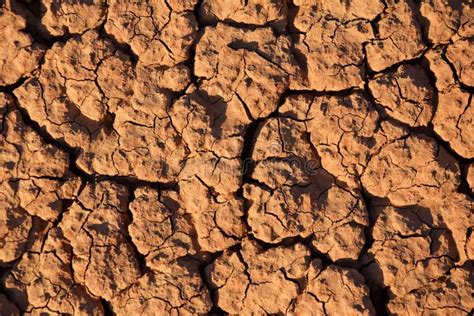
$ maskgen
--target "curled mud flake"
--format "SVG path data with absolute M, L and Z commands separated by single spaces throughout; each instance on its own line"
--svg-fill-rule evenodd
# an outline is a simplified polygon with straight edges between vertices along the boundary
M 0 246 L 1 250 L 0 262 L 9 262 L 15 260 L 27 249 L 34 249 L 40 241 L 39 235 L 42 229 L 42 226 L 49 225 L 47 221 L 54 222 L 60 215 L 65 202 L 74 198 L 80 183 L 77 179 L 71 178 L 65 181 L 59 180 L 50 180 L 42 179 L 26 180 L 6 181 L 0 182 L 0 202 L 1 206 L 0 221 L 0 231 L 1 239 Z M 78 185 L 72 185 L 73 180 Z
M 409 0 L 398 1 L 390 0 L 386 9 L 377 23 L 378 37 L 366 45 L 367 62 L 370 69 L 377 72 L 381 71 L 393 65 L 401 62 L 419 57 L 426 48 L 422 39 L 422 34 L 415 17 L 413 10 L 413 3 Z
M 319 158 L 309 142 L 306 133 L 306 127 L 304 123 L 287 118 L 271 118 L 264 121 L 258 128 L 257 135 L 253 149 L 252 156 L 253 160 L 258 161 L 262 161 L 274 158 L 287 158 L 293 156 L 300 156 L 305 157 L 309 160 L 311 159 L 318 163 Z M 278 179 L 271 179 L 270 177 L 269 181 L 278 181 Z
M 128 193 L 126 188 L 112 182 L 105 181 L 87 185 L 81 193 L 78 198 L 64 214 L 62 220 L 59 225 L 66 239 L 71 243 L 73 256 L 72 263 L 75 281 L 83 285 L 94 295 L 109 300 L 138 280 L 140 272 L 137 260 L 132 246 L 124 233 L 130 220 L 127 215 L 127 209 Z
M 369 87 L 375 99 L 389 115 L 398 120 L 411 126 L 426 126 L 430 122 L 433 115 L 433 97 L 434 99 L 433 89 L 430 84 L 428 77 L 420 66 L 402 65 L 394 72 L 378 75 L 369 83 Z
M 38 67 L 40 60 L 44 53 L 43 49 L 40 44 L 35 43 L 32 37 L 23 31 L 26 27 L 26 20 L 22 17 L 12 12 L 2 5 L 0 8 L 0 36 L 2 39 L 2 53 L 0 56 L 0 86 L 10 85 L 15 83 L 20 79 L 26 76 Z
M 191 259 L 182 259 L 175 262 L 161 265 L 161 271 L 148 272 L 144 275 L 134 284 L 120 294 L 111 301 L 112 311 L 118 315 L 132 315 L 136 314 L 149 315 L 156 315 L 157 311 L 169 314 L 206 314 L 211 309 L 212 305 L 210 295 L 201 278 L 199 272 L 199 262 Z
M 206 275 L 210 284 L 217 293 L 217 306 L 230 314 L 245 314 L 254 312 L 261 313 L 283 313 L 287 312 L 292 302 L 297 296 L 310 260 L 310 254 L 309 249 L 299 243 L 289 247 L 281 246 L 265 250 L 252 241 L 244 240 L 242 244 L 242 250 L 226 252 L 213 263 L 206 268 Z
M 381 1 L 373 1 L 369 8 L 361 1 L 355 1 L 350 3 L 317 1 L 312 3 L 308 1 L 301 1 L 301 3 L 295 2 L 298 10 L 293 23 L 295 28 L 301 32 L 296 41 L 296 47 L 305 60 L 307 83 L 300 88 L 307 89 L 312 89 L 320 91 L 337 91 L 357 87 L 362 87 L 364 83 L 364 45 L 375 37 L 369 21 L 373 19 L 383 11 L 383 5 Z
M 200 14 L 202 19 L 208 23 L 219 21 L 238 23 L 247 24 L 253 26 L 259 26 L 270 25 L 279 30 L 284 30 L 287 13 L 287 5 L 285 1 L 279 0 L 271 2 L 259 0 L 242 1 L 242 0 L 235 1 L 231 0 L 220 1 L 216 0 L 205 0 L 200 7 Z
M 218 306 L 227 312 L 232 313 L 238 313 L 244 309 L 246 293 L 251 281 L 248 274 L 247 275 L 246 267 L 239 256 L 237 252 L 229 253 L 225 252 L 222 256 L 217 259 L 213 264 L 207 267 L 206 272 L 209 281 L 218 292 Z
M 107 19 L 105 26 L 105 30 L 119 42 L 129 45 L 142 63 L 147 64 L 156 64 L 166 66 L 173 66 L 185 61 L 189 56 L 191 46 L 196 35 L 197 25 L 194 15 L 190 12 L 179 12 L 183 9 L 189 9 L 190 5 L 192 1 L 186 1 L 180 4 L 175 2 L 172 7 L 164 0 L 151 2 L 114 0 L 109 3 Z
M 237 218 L 241 216 L 242 205 L 235 195 L 241 186 L 243 165 L 239 157 L 243 149 L 245 132 L 249 121 L 241 104 L 218 102 L 212 104 L 202 95 L 202 91 L 198 90 L 181 99 L 174 103 L 170 112 L 173 126 L 179 134 L 190 151 L 185 164 L 179 175 L 180 187 L 186 194 L 181 193 L 184 208 L 189 212 L 202 218 L 198 221 L 204 220 L 203 216 L 207 217 L 207 229 L 211 229 L 212 225 L 216 225 L 216 213 L 204 210 L 216 208 L 223 210 L 228 208 L 235 209 L 230 222 L 237 223 Z M 193 194 L 193 186 L 207 198 L 196 199 L 199 195 Z
M 81 34 L 100 25 L 105 17 L 107 6 L 107 2 L 104 0 L 80 1 L 70 1 L 46 0 L 41 3 L 41 22 L 50 34 L 54 36 L 62 36 L 68 34 Z
M 467 268 L 455 268 L 447 275 L 431 281 L 423 287 L 413 291 L 401 297 L 396 297 L 388 303 L 387 308 L 390 313 L 397 314 L 404 314 L 409 313 L 422 314 L 427 313 L 437 315 L 447 314 L 454 315 L 469 315 L 474 307 L 474 301 L 472 295 L 472 285 L 474 281 L 474 277 L 471 269 Z
M 402 206 L 408 205 L 425 204 L 431 200 L 442 199 L 452 194 L 459 184 L 459 168 L 456 162 L 443 148 L 436 144 L 434 140 L 426 137 L 411 136 L 405 139 L 396 141 L 382 148 L 380 152 L 372 157 L 361 179 L 363 187 L 370 193 L 375 196 L 388 198 L 393 205 Z
M 302 294 L 300 294 L 291 309 L 291 312 L 298 314 L 312 313 L 318 310 L 321 314 L 328 315 L 339 315 L 342 313 L 346 315 L 375 315 L 375 310 L 369 296 L 369 290 L 365 283 L 364 277 L 354 269 L 346 268 L 335 265 L 331 265 L 323 269 L 320 260 L 317 259 L 312 262 L 306 274 L 305 278 L 306 284 Z
M 5 290 L 13 300 L 22 312 L 29 312 L 34 314 L 37 309 L 45 309 L 60 314 L 97 315 L 103 315 L 104 312 L 99 300 L 91 296 L 83 286 L 76 284 L 71 267 L 71 249 L 60 230 L 56 228 L 50 229 L 42 247 L 41 252 L 28 252 L 24 254 L 20 260 L 13 268 L 7 276 L 5 282 Z

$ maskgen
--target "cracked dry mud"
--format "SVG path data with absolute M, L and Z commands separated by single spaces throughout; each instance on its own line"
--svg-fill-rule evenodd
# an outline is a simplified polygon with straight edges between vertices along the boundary
M 467 0 L 334 0 L 164 0 L 142 1 L 117 0 L 21 1 L 0 1 L 0 315 L 162 315 L 166 314 L 411 315 L 472 315 L 474 311 L 474 105 L 474 4 Z

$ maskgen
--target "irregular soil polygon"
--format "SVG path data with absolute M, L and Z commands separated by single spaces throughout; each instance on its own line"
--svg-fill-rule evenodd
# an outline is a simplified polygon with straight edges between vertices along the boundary
M 474 13 L 472 2 L 456 0 L 371 0 L 333 1 L 311 0 L 162 0 L 10 1 L 0 3 L 0 315 L 147 315 L 230 314 L 323 315 L 469 315 L 473 314 L 474 202 L 473 57 Z

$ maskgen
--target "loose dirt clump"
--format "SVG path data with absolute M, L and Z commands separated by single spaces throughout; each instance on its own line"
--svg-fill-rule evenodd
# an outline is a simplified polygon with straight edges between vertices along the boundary
M 108 0 L 33 1 L 7 0 L 0 4 L 0 315 L 175 315 L 179 314 L 376 315 L 472 315 L 474 311 L 474 140 L 473 73 L 474 9 L 469 1 L 358 0 L 346 1 L 300 0 L 164 0 L 142 1 Z

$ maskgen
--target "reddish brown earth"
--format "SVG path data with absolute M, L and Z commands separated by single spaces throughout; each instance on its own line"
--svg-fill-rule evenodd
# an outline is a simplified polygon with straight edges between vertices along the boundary
M 474 282 L 474 103 L 474 2 L 467 0 L 245 0 L 71 0 L 13 1 L 0 2 L 0 315 L 162 315 L 166 314 L 411 315 L 472 315 L 474 310 L 473 286 Z

